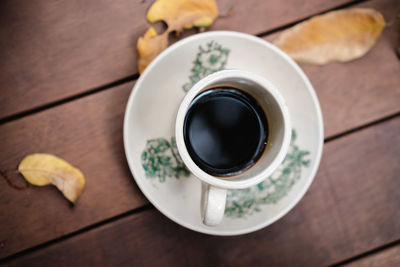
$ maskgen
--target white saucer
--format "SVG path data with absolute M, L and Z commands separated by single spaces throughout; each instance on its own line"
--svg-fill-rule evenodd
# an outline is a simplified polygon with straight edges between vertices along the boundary
M 124 121 L 124 145 L 128 163 L 138 186 L 151 203 L 166 216 L 182 226 L 199 232 L 216 235 L 236 235 L 252 232 L 269 225 L 283 216 L 299 202 L 312 182 L 320 162 L 323 144 L 323 125 L 321 112 L 318 100 L 311 84 L 297 64 L 277 48 L 262 39 L 242 33 L 222 31 L 215 31 L 195 35 L 174 44 L 157 57 L 142 74 L 134 87 L 127 104 Z M 215 227 L 210 227 L 203 224 L 200 217 L 200 200 L 201 184 L 199 180 L 189 173 L 183 164 L 176 148 L 174 137 L 175 119 L 179 105 L 187 90 L 202 77 L 221 69 L 238 69 L 250 71 L 267 78 L 280 90 L 288 105 L 294 131 L 291 146 L 285 160 L 277 172 L 257 186 L 243 190 L 233 190 L 229 192 L 225 216 L 221 224 Z

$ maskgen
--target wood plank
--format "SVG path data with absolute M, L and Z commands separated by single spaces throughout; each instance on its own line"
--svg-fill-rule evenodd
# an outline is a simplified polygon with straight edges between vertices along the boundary
M 370 267 L 393 266 L 400 266 L 400 246 L 398 245 L 393 247 L 392 247 L 367 256 L 345 265 L 343 266 L 350 267 L 366 267 L 366 266 Z
M 316 66 L 308 64 L 300 64 L 312 83 L 320 100 L 325 124 L 325 136 L 329 137 L 349 130 L 356 127 L 395 113 L 400 112 L 400 62 L 396 55 L 396 48 L 400 47 L 400 20 L 396 18 L 400 9 L 398 0 L 378 0 L 364 3 L 356 6 L 363 7 L 371 7 L 381 11 L 387 22 L 392 24 L 384 30 L 382 35 L 377 44 L 368 54 L 361 58 L 347 63 L 333 63 L 322 66 Z M 272 40 L 280 33 L 276 33 L 265 39 Z
M 150 210 L 124 218 L 27 254 L 8 262 L 7 266 L 45 266 L 49 264 L 60 266 L 84 266 L 91 264 L 106 266 L 135 265 L 164 266 L 248 266 L 258 265 L 279 266 L 321 266 L 335 263 L 393 241 L 400 238 L 400 224 L 397 219 L 400 215 L 400 181 L 398 177 L 400 170 L 398 159 L 400 155 L 400 117 L 391 120 L 330 142 L 326 145 L 321 167 L 315 180 L 306 196 L 290 213 L 269 227 L 251 234 L 234 237 L 217 237 L 197 233 L 178 226 L 155 210 Z
M 80 1 L 5 0 L 0 2 L 0 118 L 28 110 L 96 88 L 136 73 L 136 40 L 149 27 L 145 19 L 145 13 L 152 1 L 134 0 L 84 2 Z M 218 19 L 213 29 L 229 29 L 253 34 L 260 33 L 351 1 L 347 0 L 313 0 L 306 3 L 302 0 L 292 0 L 284 5 L 278 0 L 265 1 L 261 0 L 243 1 L 221 0 L 217 2 L 222 13 L 227 13 L 233 6 L 232 15 Z
M 58 190 L 52 187 L 35 187 L 31 186 L 24 190 L 17 190 L 9 186 L 4 178 L 0 176 L 0 204 L 1 208 L 0 225 L 0 258 L 13 253 L 55 238 L 92 224 L 133 209 L 147 202 L 138 189 L 127 166 L 123 148 L 122 133 L 124 106 L 134 83 L 131 82 L 110 90 L 24 118 L 16 122 L 3 125 L 0 131 L 0 167 L 2 174 L 6 174 L 11 182 L 19 186 L 25 186 L 24 180 L 16 173 L 16 167 L 21 159 L 29 153 L 42 152 L 51 153 L 59 156 L 81 169 L 86 178 L 86 187 L 77 203 L 73 208 Z

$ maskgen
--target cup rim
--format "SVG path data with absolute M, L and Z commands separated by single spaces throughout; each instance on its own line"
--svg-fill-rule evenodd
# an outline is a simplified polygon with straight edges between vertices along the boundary
M 221 70 L 207 76 L 199 81 L 189 90 L 180 104 L 176 118 L 175 130 L 176 144 L 180 155 L 187 168 L 192 172 L 192 174 L 205 183 L 221 188 L 232 189 L 243 189 L 257 184 L 263 181 L 279 167 L 286 155 L 290 144 L 291 136 L 291 125 L 289 111 L 286 103 L 283 97 L 275 86 L 271 82 L 264 78 L 251 72 L 239 70 Z M 218 81 L 223 78 L 242 78 L 256 82 L 269 92 L 278 104 L 283 117 L 284 134 L 282 144 L 277 155 L 270 165 L 260 172 L 252 177 L 245 180 L 239 180 L 223 178 L 209 174 L 200 168 L 191 158 L 185 144 L 184 139 L 183 130 L 184 122 L 187 110 L 194 98 L 210 83 Z

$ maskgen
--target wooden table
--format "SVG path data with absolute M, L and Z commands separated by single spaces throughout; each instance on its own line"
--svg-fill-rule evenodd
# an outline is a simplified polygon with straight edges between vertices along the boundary
M 216 237 L 193 232 L 174 223 L 162 215 L 143 196 L 128 170 L 122 143 L 122 124 L 127 98 L 138 77 L 136 63 L 136 39 L 148 29 L 145 13 L 152 1 L 135 0 L 61 1 L 39 0 L 2 0 L 0 4 L 0 141 L 0 257 L 7 266 L 89 266 L 169 266 L 253 266 L 315 266 L 339 264 L 383 266 L 400 266 L 400 65 L 395 51 L 400 45 L 400 3 L 396 0 L 353 1 L 349 0 L 278 0 L 260 1 L 218 0 L 220 12 L 230 15 L 219 18 L 209 30 L 233 30 L 253 34 L 270 41 L 282 30 L 308 17 L 334 9 L 358 7 L 372 7 L 382 12 L 388 24 L 376 46 L 363 58 L 344 64 L 333 63 L 324 66 L 300 65 L 313 83 L 321 103 L 325 126 L 325 147 L 319 171 L 308 193 L 290 213 L 271 226 L 251 234 L 233 237 Z M 16 171 L 16 166 L 25 155 L 36 152 L 52 153 L 65 159 L 85 172 L 87 185 L 76 206 L 71 206 L 54 187 L 28 187 L 20 191 L 11 187 L 7 181 L 17 186 L 26 185 Z

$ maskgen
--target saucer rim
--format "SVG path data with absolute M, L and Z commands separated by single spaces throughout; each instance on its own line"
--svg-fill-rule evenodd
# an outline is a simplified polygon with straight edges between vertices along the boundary
M 281 50 L 269 42 L 256 36 L 244 33 L 232 31 L 211 31 L 209 32 L 199 33 L 181 40 L 172 45 L 165 50 L 152 61 L 141 75 L 133 87 L 128 100 L 125 110 L 123 126 L 123 137 L 124 149 L 129 168 L 137 185 L 148 200 L 153 205 L 163 214 L 172 221 L 194 231 L 206 234 L 220 236 L 235 236 L 250 233 L 261 229 L 277 221 L 289 212 L 303 197 L 309 188 L 315 177 L 317 171 L 319 167 L 322 155 L 324 138 L 322 112 L 316 93 L 310 81 L 300 67 L 287 55 Z M 243 229 L 223 231 L 211 228 L 199 228 L 185 221 L 166 210 L 161 208 L 158 204 L 144 188 L 140 181 L 144 178 L 138 173 L 136 173 L 132 156 L 129 152 L 127 141 L 129 139 L 128 132 L 128 127 L 130 120 L 132 104 L 140 88 L 143 81 L 156 65 L 173 51 L 187 44 L 187 43 L 209 37 L 216 37 L 233 37 L 242 38 L 247 40 L 267 47 L 280 56 L 296 71 L 304 82 L 311 96 L 316 111 L 317 125 L 316 129 L 319 133 L 315 159 L 311 165 L 310 175 L 308 175 L 308 179 L 304 185 L 293 198 L 290 203 L 275 216 L 261 223 Z

